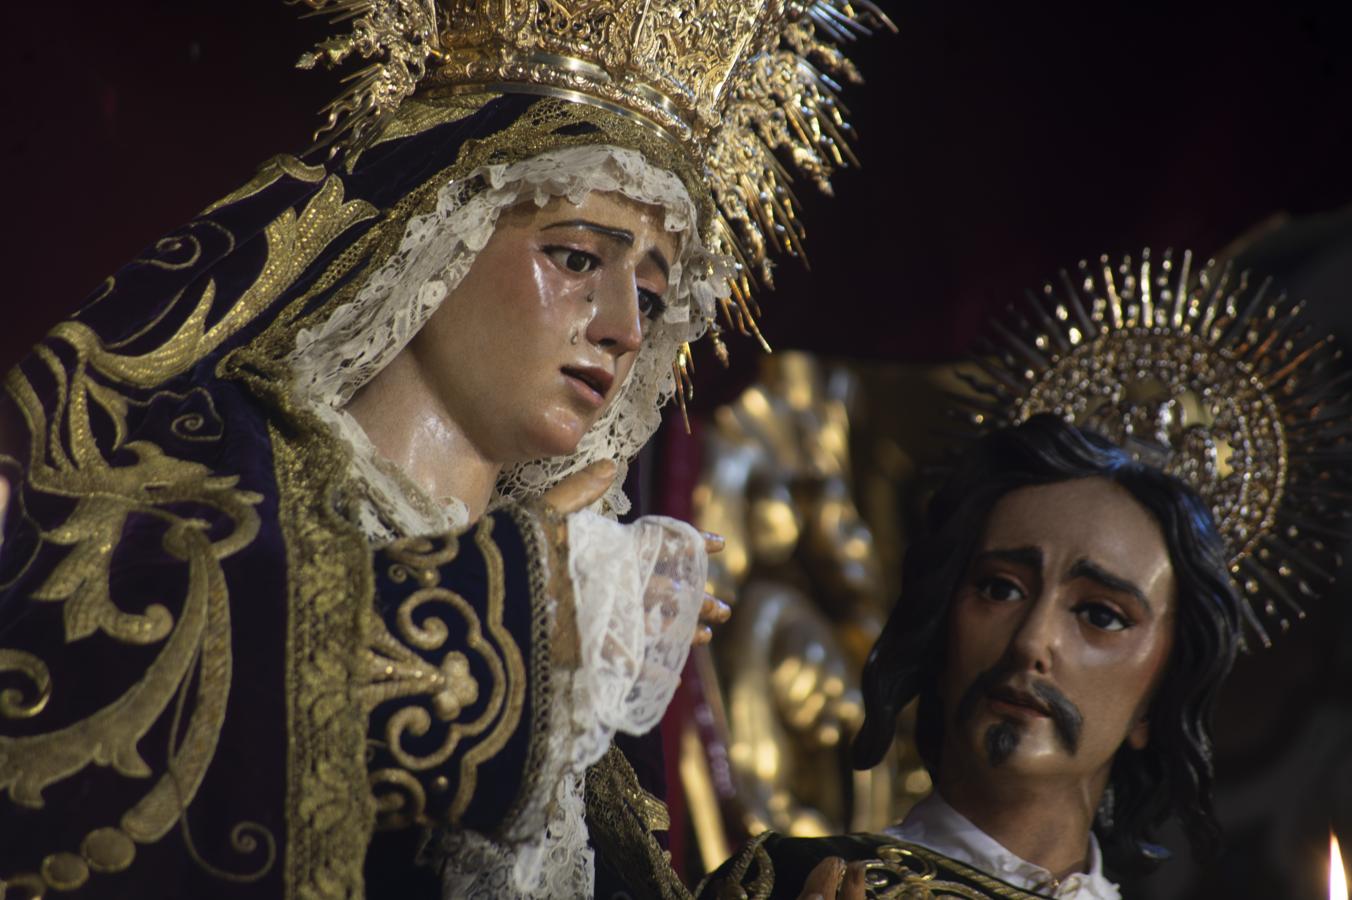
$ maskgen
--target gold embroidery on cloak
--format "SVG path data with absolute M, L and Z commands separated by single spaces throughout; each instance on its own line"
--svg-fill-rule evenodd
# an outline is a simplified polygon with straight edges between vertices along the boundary
M 509 673 L 504 665 L 504 657 L 510 658 L 510 652 L 499 653 L 486 637 L 483 624 L 473 607 L 461 595 L 442 587 L 421 588 L 404 600 L 396 612 L 396 625 L 400 639 L 415 647 L 428 651 L 444 649 L 450 632 L 442 619 L 431 617 L 418 624 L 413 621 L 414 612 L 428 603 L 441 603 L 457 612 L 466 623 L 463 649 L 473 651 L 489 668 L 489 698 L 483 712 L 473 721 L 451 725 L 441 747 L 429 754 L 417 757 L 403 748 L 402 741 L 405 734 L 424 735 L 431 726 L 431 719 L 421 705 L 405 706 L 390 716 L 385 733 L 389 751 L 400 765 L 412 771 L 425 771 L 441 764 L 453 754 L 463 738 L 471 738 L 483 733 L 500 713 L 509 680 L 520 678 L 519 673 Z M 446 664 L 458 658 L 464 660 L 464 655 L 452 650 L 433 671 L 438 676 L 423 683 L 426 690 L 419 692 L 437 698 L 455 686 Z M 500 612 L 503 600 L 501 586 L 490 583 L 487 600 L 490 618 L 494 607 Z M 411 556 L 396 550 L 398 543 L 390 548 L 391 557 L 414 564 Z M 477 696 L 482 687 L 473 682 L 473 693 Z M 426 570 L 435 578 L 437 573 L 434 565 Z M 506 641 L 514 649 L 514 644 L 509 633 Z M 501 642 L 502 636 L 494 632 L 493 637 Z M 438 716 L 449 721 L 454 716 Z M 469 687 L 462 681 L 458 687 Z
M 237 489 L 237 476 L 214 474 L 202 464 L 170 457 L 149 440 L 126 441 L 127 389 L 151 389 L 186 371 L 265 309 L 339 233 L 376 212 L 363 201 L 344 203 L 342 182 L 332 177 L 299 215 L 289 209 L 266 227 L 267 258 L 256 280 L 210 330 L 204 324 L 215 298 L 215 283 L 208 280 L 193 310 L 174 335 L 152 351 L 138 356 L 120 355 L 83 322 L 65 321 L 33 353 L 56 383 L 56 401 L 50 417 L 21 368 L 13 369 L 4 381 L 31 434 L 24 488 L 76 500 L 75 508 L 60 526 L 40 531 L 40 540 L 70 549 L 32 596 L 39 602 L 61 603 L 67 644 L 101 631 L 125 643 L 164 646 L 141 678 L 116 701 L 66 727 L 22 737 L 0 736 L 0 786 L 16 804 L 41 808 L 43 789 L 96 764 L 133 779 L 154 776 L 136 746 L 174 702 L 174 720 L 167 769 L 117 823 L 90 832 L 77 853 L 54 847 L 35 873 L 21 873 L 6 879 L 40 896 L 46 888 L 74 890 L 94 872 L 121 871 L 134 861 L 136 843 L 157 842 L 178 822 L 190 856 L 203 868 L 226 881 L 253 881 L 270 871 L 276 856 L 276 837 L 256 823 L 238 822 L 231 833 L 232 850 L 264 857 L 253 872 L 235 873 L 218 868 L 195 852 L 185 817 L 210 764 L 223 726 L 231 679 L 229 594 L 220 561 L 251 543 L 258 531 L 257 494 Z M 141 615 L 120 610 L 112 601 L 109 582 L 112 559 L 130 515 L 149 516 L 163 523 L 162 549 L 187 566 L 187 585 L 177 623 L 166 605 L 152 602 Z M 36 699 L 25 702 L 12 689 L 0 697 L 0 717 L 39 717 L 51 693 L 61 689 L 42 660 L 20 651 L 0 647 L 0 667 L 28 678 Z M 186 501 L 214 507 L 234 524 L 229 533 L 212 541 L 200 521 L 170 512 L 170 505 Z M 124 450 L 135 462 L 112 466 L 93 436 L 90 401 L 102 408 L 114 425 L 110 453 Z M 160 261 L 160 267 L 174 269 L 195 262 L 201 246 L 194 239 L 158 249 L 191 248 L 188 263 Z M 76 356 L 69 369 L 49 345 L 66 343 Z M 171 425 L 194 430 L 198 414 L 189 414 Z M 184 725 L 190 683 L 196 686 Z
M 196 305 L 175 334 L 154 350 L 131 358 L 106 351 L 88 325 L 72 320 L 61 322 L 50 334 L 86 351 L 93 367 L 134 387 L 151 388 L 180 373 L 205 356 L 269 306 L 314 261 L 331 242 L 350 227 L 378 214 L 376 208 L 362 200 L 344 202 L 343 182 L 331 175 L 299 215 L 292 209 L 287 209 L 265 228 L 267 255 L 261 274 L 210 329 L 204 324 L 215 300 L 215 280 L 208 280 Z
M 279 154 L 264 162 L 250 181 L 205 208 L 199 215 L 205 216 L 225 206 L 256 195 L 272 185 L 284 176 L 288 176 L 305 183 L 317 183 L 323 180 L 328 172 L 323 165 L 307 165 L 291 154 Z
M 517 162 L 549 149 L 597 143 L 598 135 L 569 128 L 584 123 L 599 126 L 606 142 L 640 151 L 657 165 L 684 173 L 688 166 L 650 131 L 603 109 L 545 99 L 501 131 L 466 143 L 456 161 L 433 175 L 382 214 L 379 221 L 334 258 L 303 294 L 293 298 L 255 340 L 223 357 L 216 369 L 219 377 L 237 380 L 273 409 L 276 422 L 304 438 L 287 445 L 288 460 L 277 459 L 277 470 L 292 473 L 281 499 L 325 498 L 327 515 L 346 497 L 348 452 L 322 423 L 291 396 L 289 358 L 301 328 L 312 326 L 357 295 L 369 273 L 376 271 L 398 250 L 409 218 L 433 211 L 440 188 L 486 164 Z M 288 828 L 285 880 L 287 898 L 359 898 L 362 894 L 362 864 L 372 828 L 375 801 L 370 793 L 351 789 L 365 780 L 365 731 L 328 726 L 340 692 L 356 705 L 351 668 L 372 641 L 369 550 L 363 570 L 334 568 L 331 563 L 307 573 L 288 567 L 288 589 L 295 598 L 303 578 L 315 578 L 365 600 L 360 621 L 352 622 L 329 614 L 326 622 L 299 621 L 314 611 L 299 611 L 292 602 L 292 627 L 329 634 L 330 649 L 308 652 L 299 643 L 288 643 L 288 728 L 306 728 L 306 737 L 291 742 L 287 764 Z M 527 768 L 513 807 L 541 788 L 537 781 L 546 749 L 550 703 L 548 626 L 544 539 L 523 512 L 506 507 L 536 546 L 530 562 L 532 617 L 532 719 Z M 335 552 L 320 531 L 301 537 L 300 509 L 293 509 L 291 522 L 282 521 L 290 560 L 304 562 L 335 553 L 356 567 L 350 546 Z M 409 133 L 458 118 L 467 102 L 462 98 L 424 97 L 452 112 L 425 116 Z M 325 526 L 344 540 L 354 527 L 342 532 L 336 517 Z M 349 279 L 314 309 L 301 313 L 342 280 Z M 331 699 L 317 706 L 308 701 L 322 695 Z M 334 647 L 349 647 L 346 657 Z
M 410 704 L 391 714 L 383 735 L 391 755 L 406 770 L 423 773 L 449 760 L 462 741 L 488 733 L 461 756 L 458 786 L 450 807 L 450 822 L 456 825 L 473 798 L 479 765 L 496 755 L 519 728 L 528 679 L 520 648 L 503 622 L 506 593 L 502 555 L 492 538 L 493 520 L 485 517 L 475 528 L 474 539 L 489 574 L 483 620 L 462 596 L 440 585 L 439 566 L 454 561 L 460 542 L 451 537 L 440 551 L 426 538 L 397 540 L 386 550 L 393 561 L 388 574 L 396 583 L 412 578 L 423 587 L 401 602 L 394 619 L 398 637 L 391 635 L 377 616 L 371 615 L 371 634 L 366 658 L 371 683 L 358 691 L 369 706 L 398 697 L 431 696 L 434 712 L 444 721 L 454 720 L 463 706 L 476 700 L 483 686 L 470 677 L 468 661 L 462 650 L 474 652 L 489 668 L 489 697 L 482 712 L 474 721 L 452 723 L 441 746 L 429 754 L 414 757 L 401 744 L 404 735 L 424 736 L 432 726 L 431 718 L 422 705 Z M 454 610 L 465 622 L 465 640 L 434 666 L 403 645 L 402 641 L 427 652 L 446 648 L 450 630 L 440 618 L 430 617 L 416 624 L 412 613 L 429 603 L 440 603 Z M 404 787 L 383 772 L 372 775 L 372 780 Z
M 5 382 L 26 420 L 32 438 L 25 488 L 77 500 L 65 522 L 40 534 L 41 541 L 70 548 L 32 596 L 38 602 L 61 603 L 67 644 L 101 631 L 125 643 L 164 646 L 139 681 L 115 701 L 83 719 L 58 729 L 22 737 L 0 736 L 0 785 L 18 805 L 41 808 L 43 789 L 96 763 L 132 779 L 153 775 L 136 746 L 177 697 L 182 704 L 193 672 L 201 672 L 183 735 L 171 745 L 167 770 L 113 828 L 97 829 L 84 843 L 94 850 L 85 856 L 58 850 L 43 859 L 39 875 L 52 888 L 82 885 L 92 864 L 105 871 L 130 864 L 135 851 L 130 842 L 151 843 L 165 836 L 192 801 L 209 765 L 224 719 L 231 667 L 228 595 L 220 562 L 252 541 L 260 524 L 253 507 L 262 497 L 236 488 L 235 476 L 212 476 L 204 465 L 171 458 L 150 442 L 134 440 L 120 447 L 137 460 L 129 465 L 110 466 L 94 440 L 89 419 L 89 400 L 105 394 L 104 409 L 116 418 L 119 406 L 106 400 L 108 385 L 93 388 L 87 347 L 76 344 L 77 360 L 69 374 L 51 351 L 36 354 L 58 382 L 57 419 L 49 423 L 34 390 L 17 368 Z M 144 614 L 129 614 L 113 604 L 109 582 L 112 559 L 128 517 L 135 513 L 156 518 L 165 526 L 162 548 L 187 566 L 187 583 L 178 622 L 163 604 L 150 604 Z M 213 542 L 199 520 L 180 517 L 166 507 L 185 500 L 212 506 L 233 523 L 232 531 Z M 69 686 L 53 684 L 45 663 L 7 649 L 3 659 L 23 661 L 40 699 Z M 42 710 L 35 702 L 19 711 L 38 717 Z M 115 436 L 125 435 L 125 419 L 115 418 Z M 117 846 L 110 863 L 98 849 Z M 60 443 L 64 432 L 70 451 Z M 10 703 L 0 713 L 11 715 Z

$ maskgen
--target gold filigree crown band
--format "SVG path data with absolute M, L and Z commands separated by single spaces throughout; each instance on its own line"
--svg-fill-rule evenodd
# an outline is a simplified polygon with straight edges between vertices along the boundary
M 725 325 L 761 340 L 750 276 L 772 287 L 770 252 L 800 255 L 804 235 L 784 158 L 826 192 L 833 171 L 854 161 L 836 79 L 858 81 L 860 76 L 839 46 L 892 22 L 867 0 L 761 0 L 747 3 L 734 0 L 301 0 L 317 12 L 352 25 L 352 33 L 327 40 L 299 61 L 303 68 L 360 58 L 368 65 L 347 77 L 348 89 L 328 106 L 321 144 L 360 149 L 377 136 L 404 101 L 422 86 L 469 92 L 520 92 L 542 94 L 604 107 L 648 124 L 680 146 L 707 181 L 716 214 L 702 225 L 709 248 L 736 259 L 740 271 L 722 308 Z M 724 356 L 716 322 L 710 321 L 717 351 Z
M 1270 645 L 1269 629 L 1285 630 L 1305 615 L 1301 602 L 1332 581 L 1346 530 L 1343 509 L 1352 497 L 1352 448 L 1346 423 L 1352 419 L 1352 404 L 1338 346 L 1305 317 L 1303 304 L 1272 296 L 1270 282 L 1252 285 L 1247 275 L 1210 261 L 1195 271 L 1190 252 L 1177 261 L 1169 251 L 1156 261 L 1147 249 L 1134 260 L 1081 262 L 1075 275 L 1062 271 L 1058 285 L 1049 284 L 1007 319 L 992 323 L 992 336 L 977 346 L 976 373 L 963 375 L 975 395 L 961 398 L 962 418 L 977 431 L 1021 422 L 1046 411 L 1107 436 L 1141 460 L 1185 479 L 1206 501 L 1230 552 L 1231 573 L 1245 599 L 1244 612 L 1249 628 L 1263 645 Z

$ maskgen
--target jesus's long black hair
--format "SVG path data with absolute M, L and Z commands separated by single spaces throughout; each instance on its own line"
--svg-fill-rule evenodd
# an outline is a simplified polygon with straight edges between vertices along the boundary
M 1019 425 L 991 433 L 972 448 L 928 505 L 925 524 L 906 553 L 900 599 L 869 656 L 862 679 L 867 718 L 852 747 L 856 768 L 876 766 L 894 738 L 898 711 L 918 695 L 916 738 L 921 757 L 936 772 L 944 722 L 936 686 L 944 665 L 948 608 L 973 556 L 990 511 L 1003 496 L 1019 488 L 1090 477 L 1104 478 L 1125 489 L 1159 523 L 1167 543 L 1178 591 L 1175 641 L 1168 667 L 1149 709 L 1149 745 L 1138 751 L 1124 745 L 1114 761 L 1110 782 L 1113 799 L 1111 821 L 1102 816 L 1095 827 L 1107 856 L 1122 868 L 1148 869 L 1163 853 L 1151 843 L 1151 832 L 1172 814 L 1179 817 L 1195 852 L 1207 858 L 1219 850 L 1220 830 L 1214 814 L 1211 715 L 1217 692 L 1233 663 L 1239 640 L 1239 599 L 1227 572 L 1225 549 L 1206 506 L 1183 481 L 1139 462 L 1099 435 L 1078 429 L 1051 415 L 1038 415 Z

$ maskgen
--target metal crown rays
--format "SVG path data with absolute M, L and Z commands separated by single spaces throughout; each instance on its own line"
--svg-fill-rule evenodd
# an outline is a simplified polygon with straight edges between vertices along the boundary
M 324 143 L 359 147 L 372 138 L 421 82 L 492 91 L 527 91 L 595 103 L 630 114 L 680 144 L 708 179 L 717 212 L 709 230 L 711 248 L 737 259 L 741 270 L 721 308 L 726 325 L 761 340 L 748 272 L 771 287 L 770 251 L 800 255 L 803 233 L 788 173 L 775 154 L 780 153 L 824 191 L 834 170 L 855 161 L 845 140 L 849 132 L 833 78 L 859 81 L 859 75 L 839 46 L 878 27 L 894 27 L 868 0 L 531 0 L 301 0 L 317 12 L 354 25 L 350 34 L 328 40 L 302 58 L 300 66 L 336 65 L 353 56 L 370 62 L 346 78 L 348 89 L 327 107 Z M 715 350 L 725 353 L 714 326 Z
M 1106 435 L 1143 461 L 1186 479 L 1207 502 L 1230 552 L 1231 573 L 1247 602 L 1242 606 L 1249 628 L 1264 646 L 1270 645 L 1270 628 L 1284 631 L 1304 615 L 1301 603 L 1332 581 L 1343 539 L 1352 452 L 1348 376 L 1331 338 L 1315 332 L 1302 314 L 1303 304 L 1269 296 L 1269 281 L 1253 287 L 1246 276 L 1210 261 L 1196 272 L 1189 252 L 1176 261 L 1168 251 L 1156 262 L 1146 249 L 1137 265 L 1129 256 L 1113 266 L 1105 255 L 1095 265 L 1081 261 L 1076 277 L 1062 270 L 1059 286 L 1047 285 L 1005 320 L 992 322 L 993 335 L 977 346 L 979 374 L 963 375 L 976 396 L 962 398 L 964 419 L 979 430 L 1022 422 L 1036 413 L 1049 412 Z

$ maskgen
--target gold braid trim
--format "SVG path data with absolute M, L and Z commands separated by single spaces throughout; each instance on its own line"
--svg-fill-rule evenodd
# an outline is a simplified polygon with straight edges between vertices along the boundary
M 373 601 L 373 579 L 366 542 L 355 528 L 337 513 L 332 503 L 333 489 L 345 476 L 346 460 L 322 425 L 294 439 L 271 425 L 279 496 L 279 518 L 287 549 L 288 619 L 286 688 L 288 744 L 285 897 L 300 900 L 358 899 L 364 896 L 362 869 L 375 818 L 374 800 L 366 785 L 365 745 L 367 722 L 355 693 L 351 669 L 365 645 L 366 612 Z
M 773 861 L 763 844 L 775 833 L 768 830 L 751 839 L 727 864 L 728 870 L 725 875 L 720 875 L 721 869 L 705 877 L 696 889 L 696 897 L 705 898 L 706 892 L 712 888 L 713 893 L 707 895 L 715 900 L 767 900 L 773 890 L 775 877 Z M 748 881 L 748 875 L 754 865 L 754 873 Z
M 363 897 L 362 866 L 374 823 L 374 802 L 369 792 L 353 788 L 366 783 L 365 754 L 366 720 L 353 693 L 353 668 L 366 641 L 366 617 L 374 591 L 367 544 L 357 529 L 340 514 L 351 491 L 346 479 L 350 455 L 324 424 L 297 404 L 289 392 L 290 373 L 279 363 L 281 343 L 295 325 L 296 311 L 315 293 L 326 290 L 368 255 L 382 223 L 378 223 L 326 269 L 308 293 L 290 303 L 259 338 L 223 357 L 216 370 L 220 378 L 238 381 L 272 408 L 269 424 L 279 496 L 279 520 L 287 552 L 288 624 L 286 651 L 286 691 L 288 744 L 284 889 L 286 898 L 321 900 Z M 330 175 L 300 216 L 306 265 L 355 225 L 378 214 L 375 208 L 361 201 L 344 202 L 341 179 Z M 279 295 L 305 270 L 297 263 L 272 276 Z M 297 218 L 289 209 L 277 221 L 288 224 Z
M 525 768 L 519 791 L 503 821 L 516 821 L 527 802 L 547 787 L 539 783 L 548 749 L 548 734 L 553 695 L 549 605 L 551 589 L 550 563 L 553 559 L 544 530 L 539 521 L 520 506 L 508 505 L 499 511 L 511 517 L 518 528 L 527 548 L 531 611 L 530 656 L 530 678 L 527 687 L 531 703 L 530 734 Z
M 586 811 L 590 836 L 598 851 L 628 884 L 635 888 L 652 885 L 652 895 L 667 900 L 691 900 L 692 896 L 680 882 L 672 867 L 669 854 L 660 847 L 652 832 L 669 828 L 669 818 L 665 805 L 641 787 L 634 771 L 625 756 L 612 744 L 600 761 L 588 770 L 586 780 Z
M 876 847 L 877 858 L 864 860 L 867 896 L 876 900 L 986 900 L 993 897 L 1003 900 L 1045 900 L 1046 895 L 1023 890 L 971 866 L 916 844 L 892 841 Z M 699 886 L 695 895 L 713 900 L 767 900 L 774 894 L 776 874 L 772 857 L 764 845 L 776 833 L 768 831 L 755 837 L 719 871 L 708 877 Z M 941 878 L 943 874 L 955 875 L 972 883 L 965 884 Z M 789 892 L 796 893 L 801 885 L 788 885 Z

